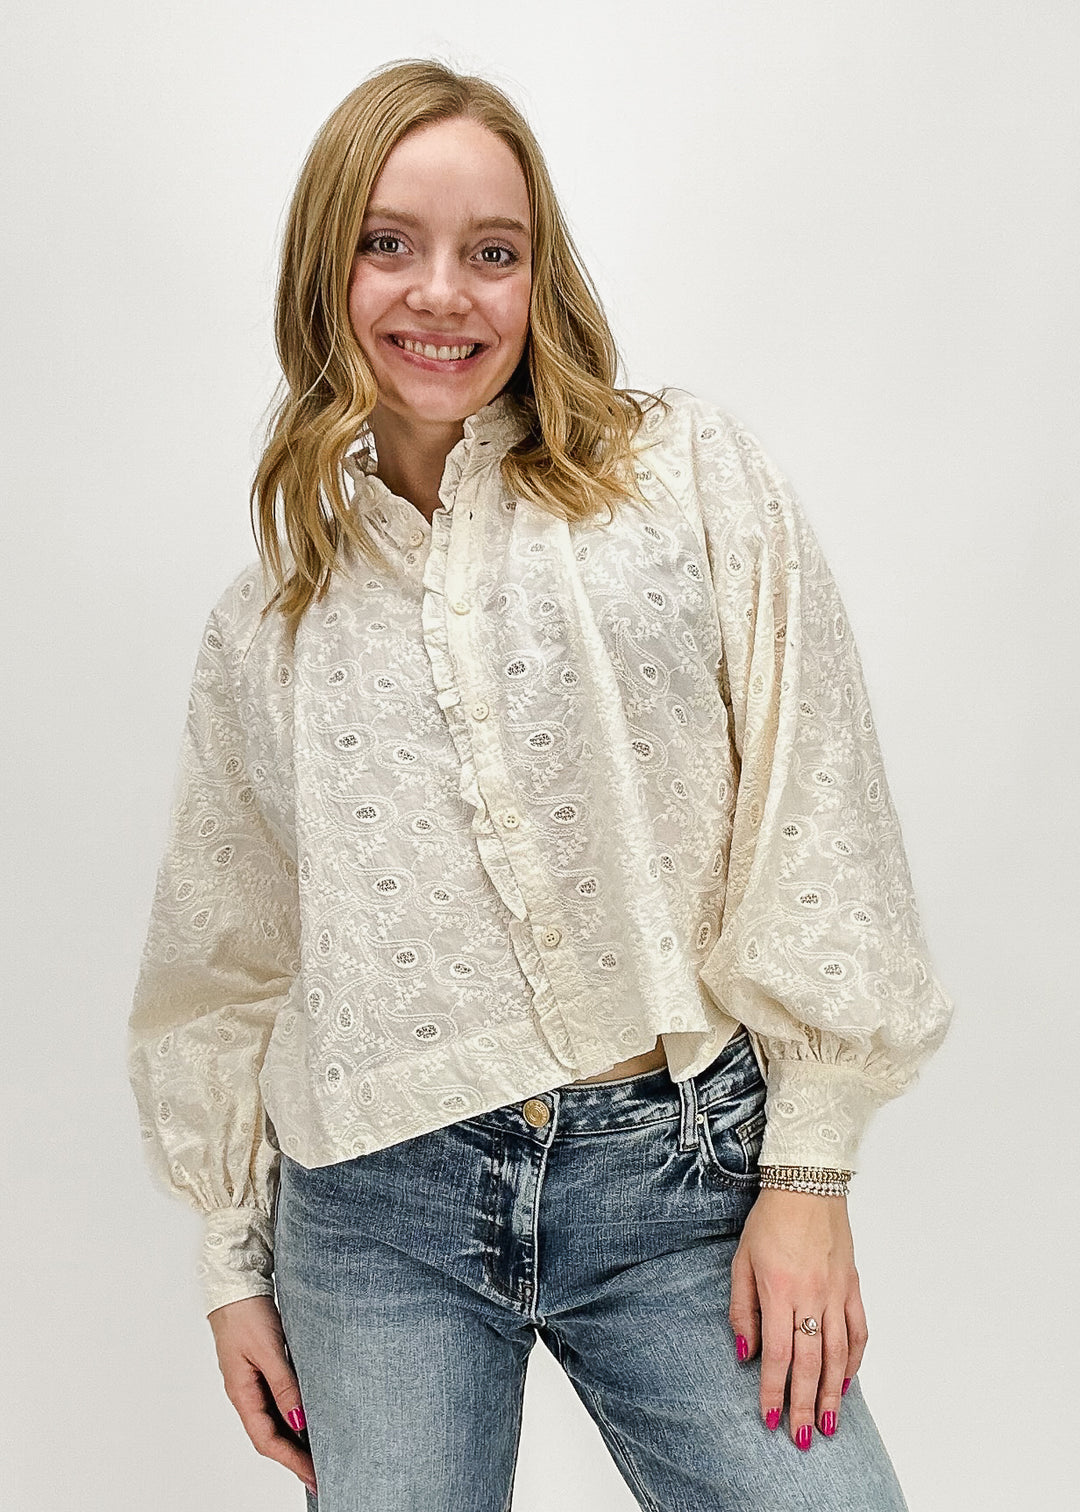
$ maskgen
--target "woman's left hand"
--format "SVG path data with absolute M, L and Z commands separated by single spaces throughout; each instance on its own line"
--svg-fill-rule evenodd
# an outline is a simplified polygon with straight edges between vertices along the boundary
M 767 1427 L 777 1428 L 783 1409 L 787 1376 L 790 1367 L 789 1434 L 800 1449 L 809 1449 L 815 1423 L 826 1436 L 837 1430 L 842 1392 L 860 1366 L 868 1337 L 845 1198 L 767 1188 L 762 1188 L 745 1222 L 732 1264 L 729 1314 L 741 1358 L 750 1359 L 761 1348 L 760 1407 Z M 798 1325 L 805 1316 L 818 1319 L 819 1333 L 808 1336 Z M 747 1341 L 744 1354 L 738 1342 L 738 1335 Z

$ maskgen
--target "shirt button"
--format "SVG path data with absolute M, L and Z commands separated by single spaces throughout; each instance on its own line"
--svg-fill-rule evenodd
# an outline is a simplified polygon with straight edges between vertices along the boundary
M 490 711 L 488 706 L 484 701 L 480 701 L 473 705 L 472 713 L 475 719 L 480 720 L 486 719 Z
M 503 823 L 506 828 L 516 828 L 520 822 L 520 818 L 516 811 L 512 810 L 507 810 L 503 817 Z
M 544 930 L 542 934 L 542 940 L 545 945 L 551 947 L 556 947 L 560 943 L 562 936 L 561 931 L 556 927 L 549 927 Z
M 416 531 L 410 538 L 409 543 L 411 547 L 416 548 L 423 544 L 424 536 L 422 531 Z
M 541 1098 L 530 1098 L 523 1103 L 522 1110 L 523 1116 L 530 1125 L 537 1128 L 544 1127 L 550 1120 L 550 1111 L 547 1105 Z
M 470 605 L 466 600 L 459 600 L 453 601 L 451 606 L 454 612 L 462 615 L 470 612 Z

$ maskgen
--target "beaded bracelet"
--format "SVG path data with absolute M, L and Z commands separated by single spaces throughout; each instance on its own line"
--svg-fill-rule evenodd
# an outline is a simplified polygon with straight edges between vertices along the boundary
M 819 1167 L 776 1165 L 759 1165 L 760 1186 L 775 1189 L 801 1191 L 819 1195 L 847 1196 L 850 1171 Z

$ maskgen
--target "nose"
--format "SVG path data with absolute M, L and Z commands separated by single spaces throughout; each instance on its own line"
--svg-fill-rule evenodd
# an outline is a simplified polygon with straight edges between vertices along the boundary
M 406 298 L 406 303 L 411 309 L 427 311 L 433 314 L 453 314 L 467 312 L 471 307 L 466 285 L 465 275 L 456 257 L 451 252 L 436 254 L 419 262 L 415 283 Z

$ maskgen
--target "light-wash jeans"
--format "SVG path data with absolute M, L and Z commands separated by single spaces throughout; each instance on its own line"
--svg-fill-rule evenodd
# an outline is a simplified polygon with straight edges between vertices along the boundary
M 302 1396 L 320 1496 L 307 1501 L 317 1512 L 507 1512 L 511 1504 L 527 1358 L 538 1334 L 567 1373 L 638 1504 L 653 1512 L 906 1512 L 906 1503 L 856 1377 L 843 1398 L 834 1437 L 815 1432 L 809 1451 L 796 1449 L 784 1420 L 770 1432 L 758 1412 L 759 1357 L 738 1364 L 728 1315 L 730 1266 L 743 1223 L 757 1194 L 766 1087 L 746 1032 L 741 1029 L 706 1071 L 678 1084 L 665 1068 L 621 1080 L 559 1087 L 361 1157 L 309 1170 L 284 1156 L 275 1222 L 277 1300 Z

